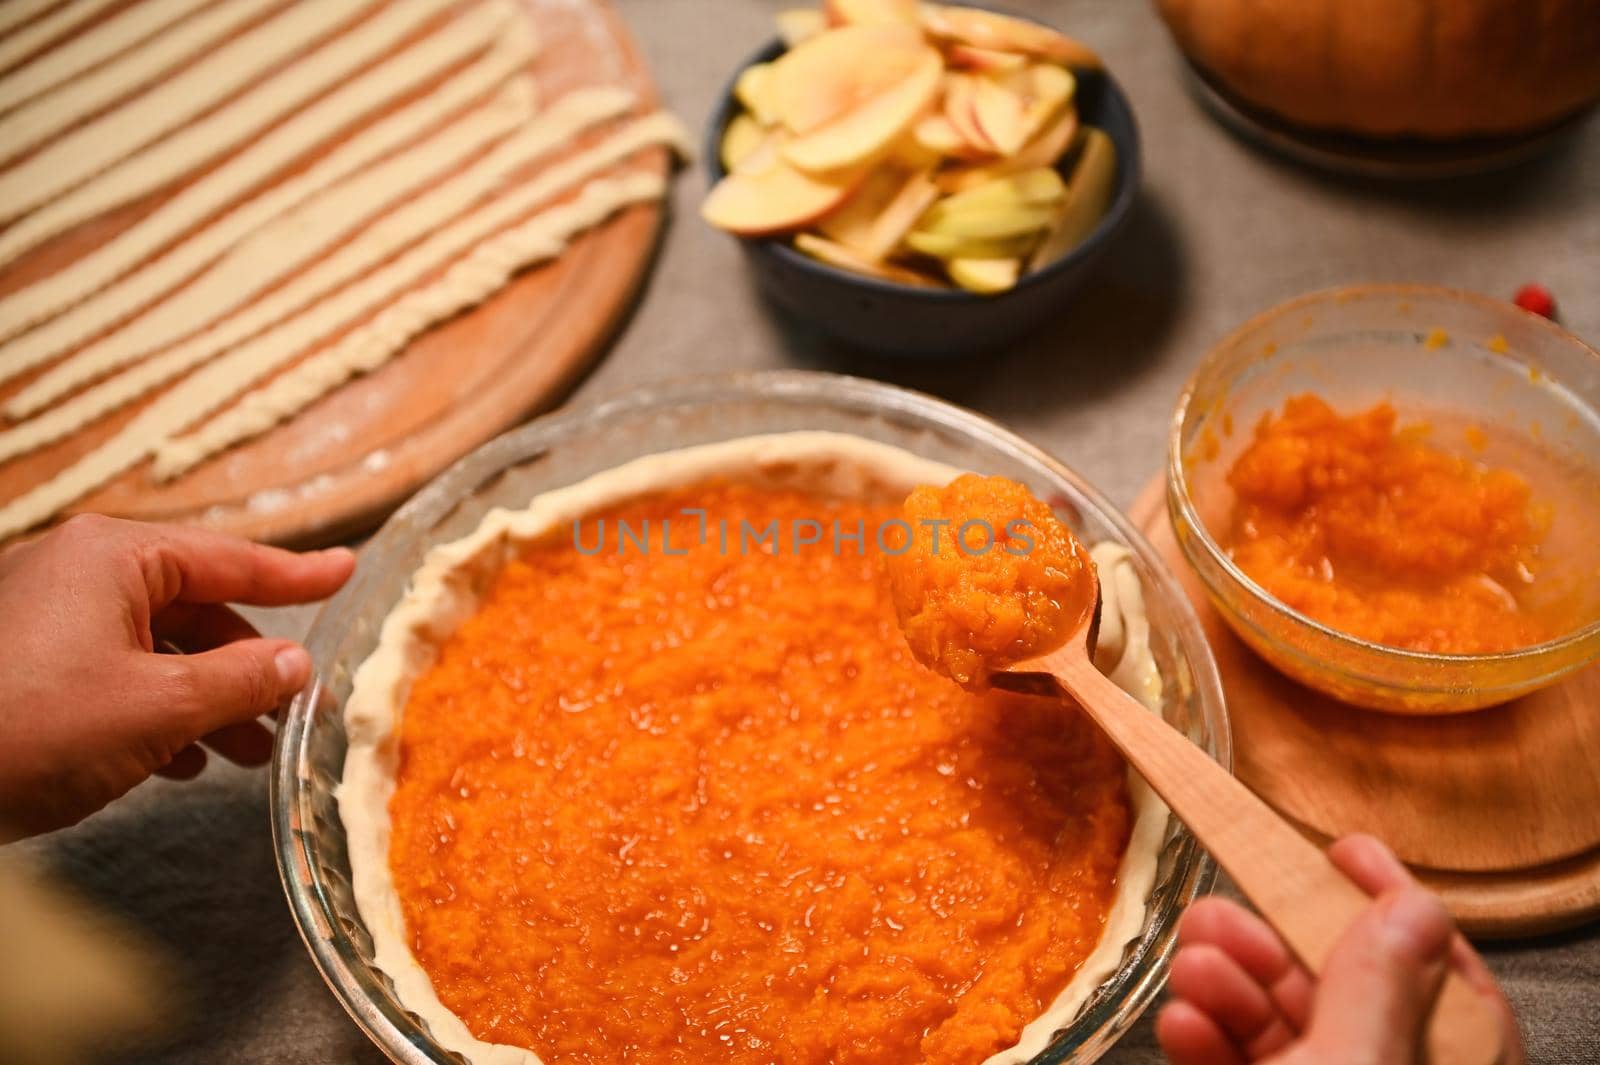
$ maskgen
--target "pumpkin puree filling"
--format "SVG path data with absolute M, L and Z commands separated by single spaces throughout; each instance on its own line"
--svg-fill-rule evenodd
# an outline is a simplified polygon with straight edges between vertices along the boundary
M 965 690 L 917 663 L 901 634 L 873 530 L 900 516 L 897 507 L 729 482 L 710 482 L 623 502 L 585 520 L 581 546 L 562 528 L 515 557 L 413 685 L 403 713 L 389 858 L 413 951 L 441 1001 L 481 1040 L 532 1048 L 547 1062 L 978 1062 L 1016 1042 L 1025 1024 L 1042 1014 L 1099 942 L 1133 821 L 1124 763 L 1089 721 L 1058 702 Z M 868 531 L 862 541 L 769 544 L 747 552 L 698 539 L 684 508 L 757 527 L 806 519 Z M 624 520 L 659 537 L 651 550 L 591 548 L 596 522 Z M 669 553 L 658 540 L 670 519 Z
M 1341 415 L 1320 398 L 1307 394 L 1289 399 L 1281 414 L 1265 416 L 1227 476 L 1237 498 L 1226 548 L 1240 568 L 1267 591 L 1296 610 L 1335 629 L 1372 642 L 1424 652 L 1464 654 L 1504 651 L 1536 644 L 1561 631 L 1521 602 L 1537 573 L 1550 516 L 1533 502 L 1529 483 L 1513 471 L 1489 467 L 1429 444 L 1427 424 L 1398 427 L 1396 410 L 1386 402 L 1352 415 Z

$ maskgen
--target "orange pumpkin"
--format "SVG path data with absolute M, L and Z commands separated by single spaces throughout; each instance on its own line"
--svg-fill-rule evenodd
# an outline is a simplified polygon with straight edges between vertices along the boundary
M 1407 136 L 1440 139 L 1521 132 L 1548 125 L 1600 99 L 1600 0 L 1155 0 L 1172 34 L 1187 55 L 1236 97 L 1299 125 L 1382 137 Z

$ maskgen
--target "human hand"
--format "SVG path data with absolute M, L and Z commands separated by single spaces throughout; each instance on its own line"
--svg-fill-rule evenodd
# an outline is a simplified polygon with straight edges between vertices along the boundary
M 27 834 L 69 825 L 92 813 L 154 773 L 185 780 L 199 774 L 207 759 L 203 746 L 240 765 L 263 765 L 270 757 L 272 735 L 258 720 L 303 686 L 311 671 L 307 652 L 289 640 L 262 639 L 225 601 L 277 606 L 321 599 L 339 588 L 353 571 L 354 555 L 343 548 L 301 555 L 202 530 L 82 516 L 0 554 L 0 757 L 0 826 Z M 186 654 L 155 654 L 163 643 L 174 644 Z
M 1504 1065 L 1522 1065 L 1524 1059 L 1512 1011 L 1483 961 L 1457 931 L 1443 904 L 1422 888 L 1384 844 L 1369 836 L 1350 836 L 1335 843 L 1328 852 L 1332 862 L 1376 900 L 1338 941 L 1320 977 L 1312 977 L 1293 957 L 1279 936 L 1259 917 L 1230 901 L 1209 897 L 1192 906 L 1179 924 L 1179 949 L 1170 974 L 1171 1000 L 1157 1020 L 1157 1038 L 1173 1065 L 1414 1065 L 1429 1010 L 1448 964 L 1496 1004 L 1503 1017 Z

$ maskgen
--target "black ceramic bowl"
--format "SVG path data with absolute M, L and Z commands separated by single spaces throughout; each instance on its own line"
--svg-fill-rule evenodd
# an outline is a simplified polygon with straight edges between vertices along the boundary
M 994 295 L 976 295 L 959 289 L 925 288 L 895 284 L 828 266 L 794 249 L 787 238 L 737 238 L 764 294 L 774 303 L 839 340 L 877 354 L 910 357 L 943 357 L 978 354 L 1003 348 L 1061 314 L 1128 218 L 1140 183 L 1141 161 L 1136 121 L 1126 96 L 1109 73 L 1077 73 L 1076 103 L 1082 121 L 1105 130 L 1115 146 L 1118 166 L 1111 206 L 1095 230 L 1071 253 L 1038 271 L 1024 276 L 1012 290 Z M 752 64 L 773 60 L 786 49 L 781 39 L 775 39 L 739 65 L 722 94 L 707 129 L 704 155 L 711 185 L 724 176 L 719 150 L 724 128 L 741 110 L 731 91 L 739 73 Z

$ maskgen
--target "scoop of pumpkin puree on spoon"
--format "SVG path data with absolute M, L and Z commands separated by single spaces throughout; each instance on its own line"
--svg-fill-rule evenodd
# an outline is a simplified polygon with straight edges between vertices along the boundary
M 911 537 L 901 553 L 887 555 L 887 572 L 900 625 L 917 660 L 972 690 L 987 687 L 990 673 L 1056 650 L 1075 631 L 1091 621 L 1098 596 L 1097 574 L 1088 550 L 1048 506 L 1021 484 L 1003 478 L 964 474 L 944 487 L 918 486 L 904 503 L 904 516 Z

